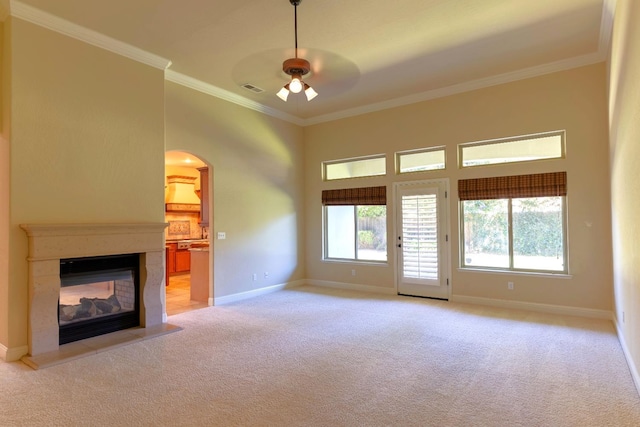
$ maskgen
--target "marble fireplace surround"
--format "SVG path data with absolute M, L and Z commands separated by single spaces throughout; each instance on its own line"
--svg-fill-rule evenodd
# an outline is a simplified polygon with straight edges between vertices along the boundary
M 28 267 L 28 343 L 29 359 L 50 358 L 58 359 L 63 347 L 71 346 L 82 341 L 59 346 L 58 303 L 60 288 L 60 259 L 135 253 L 140 253 L 140 326 L 137 337 L 142 339 L 151 331 L 169 333 L 172 328 L 162 322 L 166 318 L 164 303 L 165 252 L 164 231 L 168 223 L 137 223 L 135 224 L 23 224 L 19 226 L 27 232 L 29 246 Z M 94 338 L 108 337 L 124 331 L 119 331 Z

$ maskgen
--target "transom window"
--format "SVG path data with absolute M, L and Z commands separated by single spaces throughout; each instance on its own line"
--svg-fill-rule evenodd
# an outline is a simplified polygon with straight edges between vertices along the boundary
M 354 159 L 330 161 L 323 162 L 323 172 L 325 181 L 352 178 L 386 175 L 386 155 L 380 155 L 365 157 Z
M 470 143 L 459 145 L 459 159 L 461 168 L 486 165 L 531 161 L 536 160 L 560 158 L 564 158 L 564 131 L 551 132 L 531 135 Z
M 406 151 L 396 153 L 396 169 L 398 173 L 407 173 L 434 170 L 445 169 L 445 147 L 426 148 L 425 149 Z
M 461 217 L 461 267 L 480 268 L 521 271 L 563 273 L 568 273 L 566 235 L 566 172 L 464 180 L 459 180 L 459 190 Z

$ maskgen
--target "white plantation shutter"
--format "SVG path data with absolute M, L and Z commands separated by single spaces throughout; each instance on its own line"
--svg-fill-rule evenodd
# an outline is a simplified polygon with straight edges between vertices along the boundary
M 437 194 L 423 194 L 402 196 L 402 242 L 404 277 L 409 278 L 433 280 L 438 280 L 439 275 L 438 268 L 439 264 L 438 255 L 438 233 Z

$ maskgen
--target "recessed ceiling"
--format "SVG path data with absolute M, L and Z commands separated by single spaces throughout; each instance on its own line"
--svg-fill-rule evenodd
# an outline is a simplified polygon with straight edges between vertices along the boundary
M 188 78 L 235 98 L 246 100 L 251 106 L 306 124 L 431 98 L 445 94 L 605 60 L 614 0 L 421 0 L 346 2 L 342 0 L 303 0 L 298 8 L 298 41 L 300 56 L 310 61 L 313 70 L 305 79 L 320 95 L 309 103 L 301 93 L 284 102 L 274 95 L 288 80 L 282 69 L 282 61 L 294 55 L 293 7 L 288 0 L 180 0 L 23 0 L 11 2 L 11 7 L 28 6 L 172 61 L 167 78 L 176 82 Z M 244 88 L 245 83 L 264 90 L 260 93 Z

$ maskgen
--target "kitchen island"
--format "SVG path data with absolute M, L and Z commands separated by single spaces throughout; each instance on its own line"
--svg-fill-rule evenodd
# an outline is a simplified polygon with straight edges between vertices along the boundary
M 198 247 L 194 245 L 189 250 L 191 254 L 191 270 L 190 299 L 194 301 L 208 302 L 209 296 L 209 246 Z

